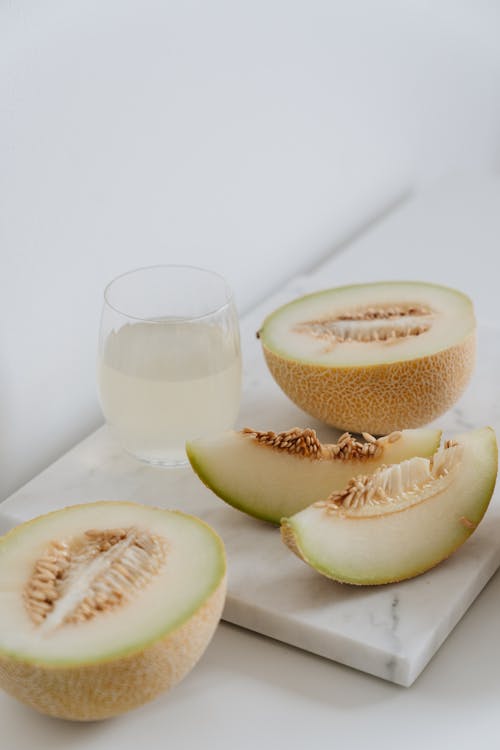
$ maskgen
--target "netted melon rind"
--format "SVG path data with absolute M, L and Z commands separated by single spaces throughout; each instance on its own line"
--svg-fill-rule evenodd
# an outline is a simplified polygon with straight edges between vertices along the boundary
M 271 374 L 288 397 L 300 408 L 312 416 L 340 429 L 356 432 L 366 431 L 379 435 L 398 430 L 420 427 L 434 420 L 453 406 L 464 391 L 471 378 L 475 363 L 476 335 L 473 331 L 460 343 L 433 354 L 415 359 L 371 366 L 338 367 L 317 365 L 286 358 L 275 353 L 262 342 L 264 354 Z

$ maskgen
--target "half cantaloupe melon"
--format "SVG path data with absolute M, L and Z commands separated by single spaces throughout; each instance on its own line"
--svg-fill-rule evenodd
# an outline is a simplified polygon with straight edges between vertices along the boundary
M 213 437 L 190 441 L 186 445 L 186 451 L 193 469 L 204 483 L 218 496 L 234 507 L 258 518 L 278 524 L 283 516 L 292 515 L 317 500 L 326 498 L 333 490 L 342 488 L 352 476 L 361 472 L 370 474 L 383 464 L 399 462 L 413 456 L 431 456 L 439 446 L 441 431 L 433 429 L 422 429 L 399 432 L 377 439 L 366 433 L 364 441 L 357 440 L 346 432 L 336 444 L 321 444 L 314 430 L 297 428 L 281 433 L 257 431 L 247 428 L 239 432 L 229 431 Z
M 113 716 L 141 705 L 176 684 L 194 665 L 208 644 L 221 615 L 226 589 L 226 565 L 223 543 L 213 530 L 199 519 L 178 512 L 119 502 L 105 502 L 74 506 L 39 517 L 17 527 L 0 539 L 0 688 L 44 714 L 75 720 L 94 720 Z
M 360 476 L 350 481 L 345 488 L 289 518 L 282 519 L 281 532 L 283 540 L 291 550 L 312 567 L 324 575 L 340 582 L 362 585 L 390 583 L 417 576 L 433 567 L 453 553 L 473 532 L 483 517 L 493 492 L 497 473 L 498 452 L 494 431 L 490 428 L 483 428 L 456 437 L 429 459 L 417 457 L 389 467 L 383 467 L 370 476 Z
M 454 289 L 421 282 L 379 282 L 335 288 L 305 296 L 281 307 L 267 317 L 259 333 L 266 361 L 275 380 L 292 401 L 307 413 L 338 428 L 355 432 L 367 431 L 377 435 L 427 424 L 451 407 L 463 392 L 472 374 L 475 357 L 475 320 L 471 299 Z

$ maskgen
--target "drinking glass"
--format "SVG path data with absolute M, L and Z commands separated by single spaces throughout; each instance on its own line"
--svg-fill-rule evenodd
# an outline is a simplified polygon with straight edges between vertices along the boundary
M 98 376 L 101 404 L 106 421 L 124 449 L 141 461 L 162 466 L 179 466 L 187 463 L 184 445 L 186 440 L 229 429 L 235 424 L 239 408 L 241 387 L 241 361 L 238 320 L 231 292 L 225 280 L 219 274 L 200 268 L 176 265 L 160 265 L 133 270 L 116 278 L 105 289 L 99 341 Z

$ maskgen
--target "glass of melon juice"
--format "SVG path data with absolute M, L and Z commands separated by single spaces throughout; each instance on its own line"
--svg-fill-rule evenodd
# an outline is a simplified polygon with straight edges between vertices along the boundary
M 118 277 L 105 288 L 99 340 L 98 379 L 102 409 L 108 425 L 124 449 L 141 461 L 162 466 L 180 466 L 187 463 L 184 446 L 186 440 L 222 431 L 233 427 L 239 410 L 241 386 L 241 358 L 238 319 L 231 291 L 224 279 L 211 271 L 188 266 L 163 265 L 136 269 Z

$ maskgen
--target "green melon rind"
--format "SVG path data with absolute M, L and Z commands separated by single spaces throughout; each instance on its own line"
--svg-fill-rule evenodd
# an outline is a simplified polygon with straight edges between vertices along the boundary
M 192 468 L 204 485 L 230 506 L 254 518 L 279 526 L 283 517 L 272 512 L 268 513 L 250 504 L 246 499 L 232 496 L 215 481 L 211 474 L 210 470 L 207 470 L 205 463 L 198 455 L 195 447 L 192 443 L 187 442 L 185 447 L 188 458 Z M 438 449 L 442 434 L 441 430 L 435 430 L 434 440 L 430 441 L 426 452 L 422 451 L 419 455 L 426 457 L 430 457 Z M 353 477 L 360 464 L 353 464 Z M 428 429 L 429 435 L 432 431 Z
M 471 535 L 484 516 L 494 491 L 498 470 L 498 449 L 495 431 L 490 427 L 483 428 L 486 438 L 485 443 L 489 443 L 490 457 L 490 470 L 488 474 L 489 478 L 482 489 L 481 500 L 469 512 L 470 519 L 475 525 L 475 529 L 468 529 L 462 526 L 457 530 L 457 542 L 445 550 L 443 554 L 434 559 L 430 563 L 403 574 L 396 574 L 378 578 L 366 576 L 362 578 L 350 576 L 343 571 L 328 568 L 315 557 L 314 550 L 308 549 L 301 539 L 301 532 L 300 525 L 294 517 L 281 519 L 281 534 L 283 542 L 302 560 L 323 575 L 339 583 L 345 583 L 355 585 L 378 585 L 395 583 L 415 577 L 428 571 L 452 555 Z M 461 436 L 457 436 L 459 440 Z
M 240 511 L 257 519 L 262 520 L 277 525 L 280 523 L 273 514 L 260 513 L 256 512 L 249 506 L 245 505 L 245 501 L 241 501 L 237 498 L 230 497 L 222 488 L 207 478 L 207 473 L 202 461 L 198 459 L 191 445 L 187 442 L 186 447 L 186 451 L 190 464 L 194 471 L 205 486 L 230 506 Z
M 4 657 L 33 665 L 47 668 L 70 667 L 79 667 L 105 664 L 124 657 L 133 656 L 142 652 L 148 647 L 161 640 L 181 627 L 195 614 L 214 593 L 224 579 L 227 567 L 224 543 L 216 532 L 206 523 L 198 517 L 176 510 L 166 510 L 158 507 L 148 506 L 148 510 L 178 515 L 192 521 L 205 528 L 215 544 L 218 555 L 218 565 L 214 572 L 214 580 L 201 599 L 179 615 L 166 629 L 160 629 L 148 638 L 132 644 L 128 647 L 108 652 L 104 657 L 96 658 L 87 657 L 83 660 L 75 659 L 54 659 L 46 660 L 24 656 L 23 654 L 5 649 L 0 646 L 0 659 Z M 136 506 L 138 503 L 122 501 L 100 501 L 95 503 L 85 504 L 77 504 L 42 515 L 16 526 L 0 538 L 0 556 L 4 545 L 9 545 L 16 542 L 19 534 L 24 533 L 27 526 L 33 525 L 63 511 L 72 509 L 83 508 L 90 505 L 95 506 Z
M 317 360 L 295 356 L 291 357 L 288 351 L 281 348 L 271 341 L 266 330 L 274 319 L 280 317 L 289 310 L 302 306 L 307 300 L 333 296 L 337 288 L 343 292 L 353 290 L 386 285 L 397 287 L 407 284 L 413 286 L 443 290 L 452 293 L 464 302 L 464 309 L 468 308 L 472 324 L 470 330 L 461 338 L 465 339 L 467 335 L 474 333 L 475 325 L 474 307 L 470 298 L 464 293 L 451 287 L 428 282 L 404 280 L 396 281 L 389 280 L 367 283 L 349 285 L 327 289 L 301 296 L 281 306 L 268 315 L 264 320 L 258 334 L 261 343 L 273 353 L 283 359 L 316 367 L 330 368 L 327 364 L 322 365 L 318 364 Z M 405 359 L 396 356 L 394 360 L 385 360 L 381 363 L 376 361 L 359 365 L 337 363 L 333 364 L 336 369 L 374 368 L 384 365 L 388 365 L 401 362 L 422 359 L 450 348 L 450 343 L 440 348 L 436 348 L 424 355 Z

